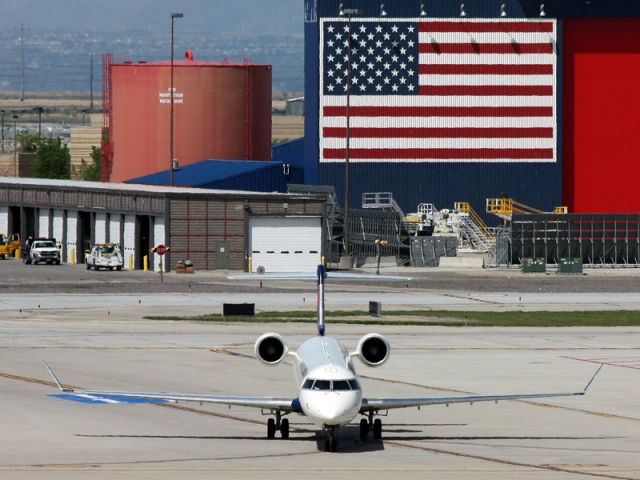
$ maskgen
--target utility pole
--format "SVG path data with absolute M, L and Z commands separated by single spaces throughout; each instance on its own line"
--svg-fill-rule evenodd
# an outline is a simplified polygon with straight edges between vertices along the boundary
M 4 143 L 5 139 L 5 111 L 3 108 L 1 111 L 1 144 L 0 149 L 1 147 L 1 153 L 5 153 L 5 147 Z
M 21 52 L 21 101 L 25 101 L 25 63 L 24 40 L 24 26 L 22 23 L 21 26 L 20 36 Z
M 90 57 L 90 113 L 92 113 L 94 109 L 94 105 L 93 86 L 93 59 L 94 57 L 93 52 Z

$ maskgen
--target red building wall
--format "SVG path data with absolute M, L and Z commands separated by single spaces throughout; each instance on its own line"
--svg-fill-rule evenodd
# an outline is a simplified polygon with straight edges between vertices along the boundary
M 208 159 L 253 160 L 271 160 L 271 67 L 266 65 L 220 64 L 185 60 L 174 63 L 174 156 L 181 166 Z M 113 148 L 113 158 L 110 181 L 119 182 L 169 168 L 170 96 L 170 62 L 111 65 L 111 110 L 110 125 Z
M 564 21 L 563 67 L 563 143 L 563 197 L 571 212 L 626 213 L 640 211 L 640 19 L 599 19 L 568 19 Z

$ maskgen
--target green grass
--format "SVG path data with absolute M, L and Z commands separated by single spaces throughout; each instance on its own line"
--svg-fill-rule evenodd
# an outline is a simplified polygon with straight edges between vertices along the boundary
M 339 311 L 327 312 L 327 322 L 335 324 L 388 325 L 403 325 L 420 326 L 433 325 L 456 326 L 547 327 L 582 326 L 640 326 L 640 311 L 626 310 L 551 312 L 553 311 L 517 311 L 495 312 L 416 310 L 414 311 L 387 311 L 380 317 L 370 317 L 367 311 Z M 279 312 L 258 312 L 255 317 L 224 317 L 218 314 L 195 316 L 147 316 L 143 318 L 154 320 L 189 321 L 269 323 L 315 323 L 316 312 L 310 311 L 289 311 Z

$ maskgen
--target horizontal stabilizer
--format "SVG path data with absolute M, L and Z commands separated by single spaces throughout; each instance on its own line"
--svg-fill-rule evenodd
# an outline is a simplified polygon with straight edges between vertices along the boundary
M 317 272 L 274 272 L 272 273 L 262 273 L 238 274 L 228 275 L 226 279 L 233 280 L 317 280 Z M 403 276 L 381 275 L 340 272 L 326 272 L 327 278 L 339 280 L 343 279 L 345 280 L 378 281 L 409 281 L 413 277 Z

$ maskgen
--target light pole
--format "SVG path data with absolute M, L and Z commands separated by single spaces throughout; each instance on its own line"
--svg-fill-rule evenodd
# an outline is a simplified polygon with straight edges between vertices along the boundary
M 5 137 L 5 111 L 3 108 L 1 111 L 1 143 L 0 150 L 1 148 L 1 153 L 5 153 L 5 147 L 4 143 Z
M 346 114 L 346 135 L 345 164 L 344 193 L 345 197 L 344 202 L 345 207 L 344 222 L 344 256 L 348 258 L 350 253 L 349 242 L 349 184 L 350 136 L 350 103 L 351 81 L 351 59 L 352 43 L 351 20 L 352 16 L 361 14 L 361 10 L 353 8 L 343 8 L 341 3 L 339 15 L 347 17 L 348 25 L 348 35 L 347 46 L 348 50 L 347 57 Z
M 14 176 L 18 178 L 17 156 L 17 125 L 18 115 L 13 113 L 12 117 L 14 130 L 14 153 L 13 151 L 14 157 Z
M 170 186 L 174 185 L 173 165 L 174 149 L 174 20 L 177 18 L 183 18 L 183 13 L 170 13 L 171 23 L 171 32 L 170 75 L 170 129 L 170 160 L 169 164 L 170 178 Z

